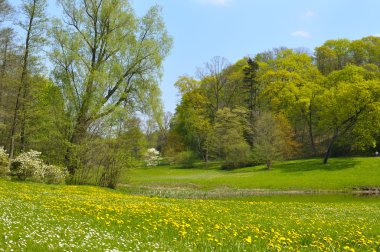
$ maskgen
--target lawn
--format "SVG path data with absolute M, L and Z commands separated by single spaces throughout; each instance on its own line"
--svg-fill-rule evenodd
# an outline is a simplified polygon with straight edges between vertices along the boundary
M 127 185 L 125 190 L 130 191 L 157 190 L 164 190 L 168 188 L 171 190 L 194 192 L 200 191 L 211 192 L 209 191 L 239 192 L 250 191 L 260 189 L 298 191 L 349 191 L 355 187 L 365 186 L 380 187 L 380 158 L 369 157 L 367 158 L 333 158 L 329 160 L 329 164 L 323 165 L 321 159 L 310 159 L 280 162 L 274 164 L 273 169 L 269 171 L 263 166 L 259 166 L 237 169 L 230 171 L 222 170 L 217 163 L 212 163 L 206 168 L 204 164 L 200 164 L 195 168 L 190 169 L 178 168 L 175 166 L 161 166 L 146 168 L 139 168 L 131 169 L 128 173 Z
M 12 182 L 0 179 L 0 251 L 380 251 L 380 199 L 370 198 L 321 195 L 314 201 L 313 197 L 295 196 L 253 197 L 249 199 L 233 199 L 215 200 L 162 198 L 130 195 L 117 191 L 87 186 L 62 186 Z

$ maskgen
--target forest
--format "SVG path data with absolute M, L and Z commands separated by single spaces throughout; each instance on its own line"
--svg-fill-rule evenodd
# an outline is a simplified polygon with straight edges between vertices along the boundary
M 314 49 L 280 47 L 241 58 L 235 64 L 220 56 L 216 56 L 199 68 L 194 76 L 180 75 L 175 83 L 181 98 L 174 113 L 164 111 L 161 99 L 160 82 L 163 73 L 163 63 L 172 48 L 173 40 L 162 19 L 160 6 L 153 6 L 143 17 L 137 17 L 128 0 L 102 1 L 58 0 L 62 13 L 61 18 L 47 18 L 47 0 L 23 0 L 20 9 L 5 0 L 0 0 L 0 144 L 0 175 L 9 174 L 22 180 L 31 179 L 52 182 L 65 180 L 69 183 L 92 184 L 115 188 L 122 173 L 131 167 L 172 163 L 190 168 L 200 160 L 207 164 L 211 161 L 221 162 L 223 170 L 263 164 L 270 170 L 274 161 L 317 157 L 326 165 L 331 156 L 373 156 L 380 144 L 380 37 L 370 36 L 355 40 L 343 39 L 329 40 Z M 33 170 L 37 163 L 45 166 L 38 174 Z

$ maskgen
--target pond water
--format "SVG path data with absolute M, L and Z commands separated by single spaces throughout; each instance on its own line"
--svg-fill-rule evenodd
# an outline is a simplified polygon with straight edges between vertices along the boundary
M 354 194 L 346 193 L 324 193 L 322 194 L 288 194 L 266 195 L 257 195 L 245 197 L 226 198 L 226 200 L 247 201 L 252 201 L 256 202 L 261 201 L 284 202 L 304 202 L 335 203 L 342 202 L 346 203 L 353 202 L 361 202 L 365 203 L 372 202 L 380 202 L 380 194 L 366 194 L 352 193 Z

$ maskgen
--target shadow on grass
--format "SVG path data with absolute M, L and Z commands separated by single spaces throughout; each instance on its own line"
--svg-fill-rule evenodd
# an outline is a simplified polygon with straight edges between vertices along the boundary
M 175 169 L 192 170 L 220 170 L 221 168 L 221 163 L 217 161 L 209 161 L 208 163 L 202 162 L 196 162 L 191 166 L 185 166 L 177 164 L 173 164 L 169 166 L 171 169 Z
M 353 159 L 338 158 L 334 158 L 329 160 L 328 164 L 323 164 L 321 159 L 313 159 L 303 160 L 292 162 L 286 162 L 275 165 L 273 169 L 280 170 L 283 172 L 295 172 L 312 171 L 316 170 L 325 171 L 337 171 L 352 168 L 356 166 L 359 162 Z

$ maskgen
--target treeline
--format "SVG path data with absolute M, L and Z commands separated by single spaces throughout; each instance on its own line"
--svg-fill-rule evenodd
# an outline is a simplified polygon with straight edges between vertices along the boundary
M 0 165 L 20 159 L 18 167 L 27 166 L 30 158 L 45 172 L 48 166 L 50 173 L 60 170 L 53 165 L 66 167 L 69 173 L 68 181 L 75 183 L 95 183 L 102 186 L 115 187 L 123 169 L 139 164 L 157 149 L 167 162 L 175 162 L 190 168 L 197 159 L 222 161 L 224 168 L 233 168 L 265 162 L 270 169 L 273 160 L 312 157 L 324 157 L 325 164 L 331 155 L 372 154 L 380 142 L 380 37 L 368 37 L 353 41 L 342 39 L 329 41 L 315 49 L 313 56 L 306 51 L 281 48 L 244 58 L 234 64 L 221 57 L 216 57 L 199 70 L 196 77 L 183 76 L 175 83 L 182 97 L 174 115 L 163 112 L 158 84 L 162 74 L 162 62 L 169 53 L 172 43 L 161 17 L 159 6 L 154 6 L 142 17 L 136 17 L 128 0 L 58 0 L 62 18 L 49 18 L 46 14 L 46 0 L 23 0 L 21 6 L 12 6 L 5 0 L 0 0 L 0 143 L 2 153 Z M 61 180 L 62 174 L 57 172 L 46 180 Z M 157 163 L 160 157 L 155 156 L 147 163 Z M 38 175 L 35 180 L 43 181 L 46 177 Z M 19 173 L 18 177 L 25 178 L 25 174 Z
M 159 6 L 154 6 L 142 17 L 136 16 L 129 0 L 59 0 L 60 18 L 49 18 L 46 14 L 47 0 L 23 0 L 20 6 L 12 6 L 7 0 L 0 0 L 0 146 L 4 146 L 11 163 L 17 157 L 31 150 L 42 152 L 41 157 L 47 164 L 54 164 L 66 167 L 70 175 L 68 180 L 75 183 L 96 183 L 103 186 L 114 187 L 123 168 L 130 166 L 142 158 L 145 149 L 151 145 L 142 129 L 141 114 L 147 115 L 150 121 L 163 116 L 158 83 L 162 74 L 162 62 L 170 51 L 172 40 L 167 31 L 161 17 Z M 36 159 L 34 163 L 43 163 Z
M 211 159 L 222 160 L 225 168 L 232 168 L 259 163 L 266 163 L 269 170 L 272 160 L 314 157 L 324 157 L 323 162 L 327 163 L 330 156 L 356 155 L 360 154 L 371 155 L 380 143 L 380 38 L 371 36 L 352 41 L 346 39 L 330 40 L 315 49 L 314 55 L 301 49 L 280 48 L 258 54 L 254 57 L 243 58 L 234 64 L 229 64 L 227 60 L 221 57 L 215 57 L 198 72 L 196 77 L 183 76 L 178 79 L 176 85 L 182 97 L 171 123 L 170 131 L 162 150 L 166 155 L 187 150 L 207 161 Z

